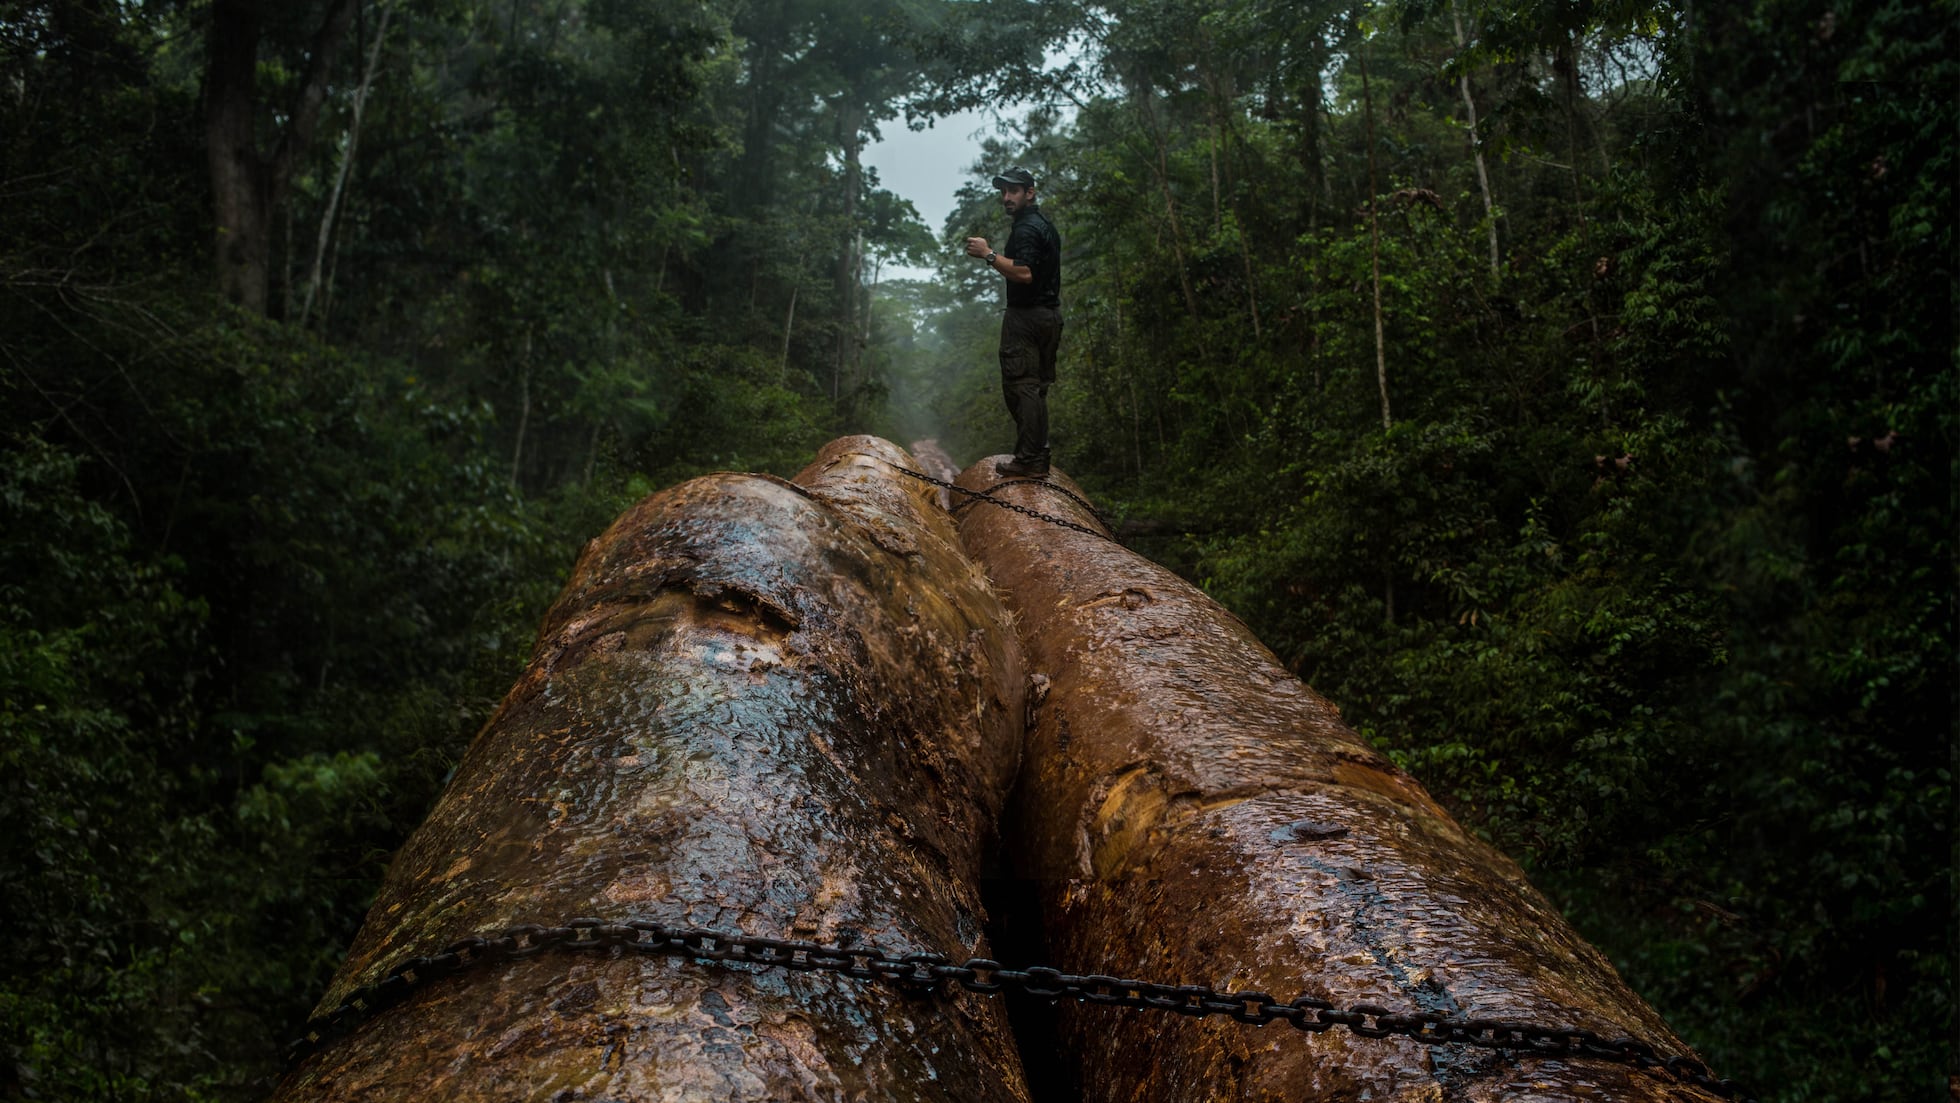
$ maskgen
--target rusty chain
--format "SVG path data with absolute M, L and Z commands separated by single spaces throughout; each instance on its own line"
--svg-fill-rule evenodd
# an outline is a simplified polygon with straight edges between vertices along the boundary
M 956 512 L 975 501 L 983 501 L 1001 508 L 1022 514 L 1043 522 L 1101 539 L 1120 544 L 1114 536 L 1071 520 L 998 498 L 989 491 L 976 491 L 894 463 L 894 469 L 905 475 L 941 488 L 968 495 L 952 512 Z M 1107 523 L 1095 509 L 1079 496 L 1061 486 L 1042 479 L 1015 479 L 996 484 L 995 490 L 1007 485 L 1039 484 L 1059 492 L 1081 505 L 1107 527 Z
M 1365 1003 L 1337 1009 L 1330 1001 L 1304 994 L 1285 1001 L 1255 990 L 1222 990 L 1206 985 L 1173 985 L 1099 974 L 1077 975 L 1042 966 L 1011 970 L 995 960 L 975 957 L 956 965 L 943 955 L 928 953 L 891 955 L 876 947 L 831 945 L 699 928 L 677 928 L 646 920 L 618 922 L 589 917 L 573 919 L 562 926 L 520 925 L 456 941 L 435 954 L 407 959 L 377 981 L 357 989 L 332 1011 L 308 1021 L 305 1034 L 288 1046 L 287 1061 L 294 1064 L 432 982 L 485 965 L 530 957 L 549 951 L 594 952 L 615 950 L 712 962 L 733 962 L 891 982 L 916 995 L 940 993 L 951 983 L 976 993 L 995 994 L 1012 988 L 1037 998 L 1163 1011 L 1194 1018 L 1220 1014 L 1253 1026 L 1282 1021 L 1303 1032 L 1318 1033 L 1340 1026 L 1365 1039 L 1401 1036 L 1429 1045 L 1466 1045 L 1538 1056 L 1593 1058 L 1664 1074 L 1741 1103 L 1754 1103 L 1733 1081 L 1716 1078 L 1704 1064 L 1689 1056 L 1661 1057 L 1651 1045 L 1630 1037 L 1609 1039 L 1587 1030 L 1523 1022 L 1393 1010 Z

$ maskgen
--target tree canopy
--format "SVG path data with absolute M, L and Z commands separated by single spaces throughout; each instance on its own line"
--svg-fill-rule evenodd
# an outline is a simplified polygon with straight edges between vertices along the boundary
M 1726 6 L 1587 0 L 1282 3 L 1271 0 L 435 0 L 0 0 L 0 826 L 7 921 L 0 1094 L 8 1098 L 255 1099 L 319 993 L 398 845 L 525 659 L 535 626 L 581 543 L 647 490 L 708 469 L 793 470 L 839 432 L 938 437 L 967 460 L 1007 441 L 995 388 L 998 287 L 953 261 L 933 281 L 879 280 L 879 258 L 920 263 L 998 217 L 986 178 L 1007 161 L 1031 167 L 1065 243 L 1065 335 L 1054 410 L 1056 456 L 1152 555 L 1202 584 L 1462 818 L 1515 856 L 1715 1067 L 1769 1101 L 1932 1099 L 1960 1047 L 1953 1016 L 1956 688 L 1954 175 L 1960 74 L 1952 0 L 1758 0 Z M 1004 112 L 947 224 L 931 228 L 863 162 L 880 132 L 983 104 Z

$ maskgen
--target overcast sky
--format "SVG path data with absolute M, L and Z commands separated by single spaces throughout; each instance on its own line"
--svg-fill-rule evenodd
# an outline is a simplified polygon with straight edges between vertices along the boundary
M 882 187 L 900 197 L 911 201 L 935 240 L 953 209 L 957 189 L 972 178 L 967 171 L 979 155 L 983 139 L 992 133 L 999 117 L 988 111 L 967 111 L 935 120 L 935 127 L 921 131 L 910 131 L 901 119 L 884 124 L 882 140 L 868 147 L 863 156 L 865 163 L 876 168 Z M 1070 39 L 1052 46 L 1043 67 L 1052 71 L 1082 57 L 1086 47 L 1081 39 Z M 879 273 L 879 279 L 928 279 L 935 275 L 932 269 L 889 265 Z M 1073 118 L 1073 109 L 1065 107 L 1059 112 L 1062 120 Z M 1007 166 L 988 166 L 992 172 Z
M 995 121 L 989 113 L 976 111 L 940 118 L 932 128 L 921 131 L 908 130 L 901 119 L 884 125 L 882 140 L 866 148 L 864 162 L 876 169 L 882 187 L 913 203 L 931 233 L 936 237 L 953 209 L 957 189 L 970 178 L 967 169 L 978 156 L 983 136 L 991 133 Z M 880 279 L 928 279 L 935 274 L 929 269 L 887 265 L 880 274 Z

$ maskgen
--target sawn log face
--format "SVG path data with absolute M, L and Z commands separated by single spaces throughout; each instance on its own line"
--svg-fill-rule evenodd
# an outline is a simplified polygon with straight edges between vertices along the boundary
M 398 855 L 323 1009 L 401 960 L 491 928 L 596 915 L 960 956 L 983 952 L 977 865 L 1015 771 L 1024 716 L 1021 662 L 1001 609 L 923 485 L 891 473 L 903 451 L 863 436 L 834 442 L 794 482 L 731 473 L 700 478 L 639 502 L 588 547 L 546 621 L 531 665 L 469 750 L 432 815 Z M 560 952 L 443 979 L 308 1059 L 282 1084 L 279 1100 L 1025 1100 L 1026 1092 L 1000 1001 L 969 995 L 919 1002 L 886 983 L 635 956 L 589 958 Z
M 1067 971 L 1265 991 L 1282 1000 L 1306 993 L 1335 1002 L 1547 1023 L 1639 1037 L 1671 1056 L 1688 1050 L 1502 854 L 1464 831 L 1422 788 L 1344 725 L 1334 707 L 1288 672 L 1239 620 L 1175 575 L 1113 543 L 980 503 L 961 512 L 962 537 L 1016 614 L 1029 670 L 1046 695 L 1037 699 L 1004 852 L 1017 856 L 1040 898 L 1054 965 Z M 1609 1062 L 1511 1057 L 1489 1050 L 1360 1037 L 1340 1029 L 1313 1036 L 1288 1027 L 1063 1005 L 1061 1050 L 1080 1065 L 1085 1101 L 1571 1100 L 1709 1100 L 1707 1093 Z M 1098 522 L 1058 492 L 1026 483 L 997 491 L 1004 499 L 1095 527 Z M 959 485 L 980 491 L 996 484 L 991 459 L 966 470 Z

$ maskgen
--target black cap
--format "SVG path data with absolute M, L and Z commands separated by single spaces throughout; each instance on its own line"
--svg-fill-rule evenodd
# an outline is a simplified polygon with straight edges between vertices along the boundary
M 1031 189 L 1035 188 L 1036 182 L 1035 177 L 1025 169 L 1018 167 L 1012 167 L 993 177 L 992 185 L 996 188 L 1003 188 L 1011 185 Z

